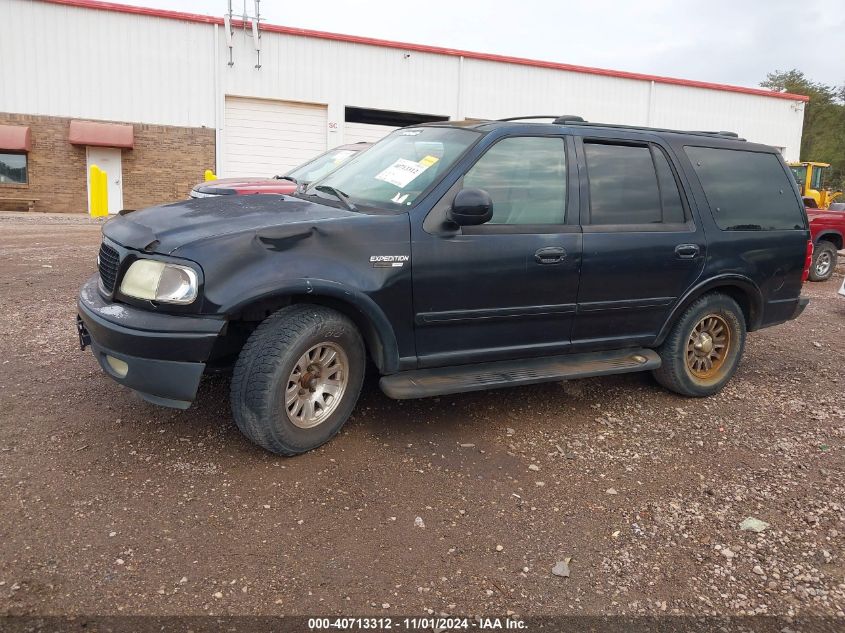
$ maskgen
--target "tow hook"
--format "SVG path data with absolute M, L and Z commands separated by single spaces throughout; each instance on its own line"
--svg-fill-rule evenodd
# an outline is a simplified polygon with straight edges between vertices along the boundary
M 77 314 L 77 330 L 78 332 L 80 349 L 83 351 L 91 344 L 91 338 L 81 317 Z

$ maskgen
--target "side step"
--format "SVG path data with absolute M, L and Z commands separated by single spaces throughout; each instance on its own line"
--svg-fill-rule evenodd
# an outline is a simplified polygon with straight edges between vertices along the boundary
M 650 349 L 641 348 L 580 354 L 563 355 L 508 361 L 501 361 L 449 367 L 406 371 L 380 378 L 380 387 L 387 396 L 396 399 L 407 399 L 525 385 L 568 379 L 651 370 L 660 367 L 661 360 L 657 353 Z

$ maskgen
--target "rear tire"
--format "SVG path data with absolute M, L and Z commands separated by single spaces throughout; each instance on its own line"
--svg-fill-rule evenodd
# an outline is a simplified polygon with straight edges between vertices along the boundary
M 702 397 L 712 395 L 721 390 L 734 374 L 739 363 L 745 343 L 746 331 L 744 316 L 736 302 L 726 295 L 715 293 L 705 295 L 693 303 L 683 314 L 673 327 L 665 341 L 657 351 L 662 361 L 661 367 L 653 371 L 654 378 L 665 388 L 685 396 Z
M 357 401 L 365 371 L 366 356 L 362 339 L 354 324 L 344 315 L 325 307 L 306 304 L 297 304 L 281 309 L 266 319 L 251 335 L 242 350 L 235 365 L 231 386 L 231 403 L 234 419 L 241 432 L 253 442 L 274 453 L 289 456 L 309 451 L 325 443 L 336 434 L 347 420 Z
M 820 240 L 815 246 L 812 259 L 812 263 L 810 268 L 809 279 L 816 282 L 825 281 L 832 276 L 837 263 L 838 254 L 835 245 L 825 240 Z

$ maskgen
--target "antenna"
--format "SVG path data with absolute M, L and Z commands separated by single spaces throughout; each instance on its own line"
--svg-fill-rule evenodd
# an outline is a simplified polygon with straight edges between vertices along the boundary
M 235 21 L 239 22 L 245 33 L 251 26 L 252 37 L 257 59 L 254 68 L 261 69 L 260 52 L 261 52 L 260 7 L 261 0 L 254 0 L 254 15 L 249 15 L 247 8 L 247 0 L 243 0 L 243 9 L 242 14 L 237 16 L 233 13 L 232 0 L 228 0 L 228 10 L 224 17 L 224 27 L 226 34 L 226 42 L 229 49 L 229 59 L 228 64 L 231 68 L 234 64 L 233 55 Z
M 260 58 L 261 46 L 260 19 L 260 0 L 254 0 L 254 16 L 252 20 L 252 32 L 254 45 L 257 57 L 257 62 L 255 66 L 256 70 L 261 68 Z
M 232 24 L 232 0 L 228 0 L 228 12 L 224 16 L 224 25 L 226 41 L 229 51 L 229 59 L 228 66 L 231 67 L 234 65 L 233 56 L 233 38 L 234 32 Z

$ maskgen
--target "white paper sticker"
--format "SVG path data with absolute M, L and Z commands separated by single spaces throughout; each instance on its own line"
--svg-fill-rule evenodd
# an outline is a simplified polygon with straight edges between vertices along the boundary
M 386 182 L 400 188 L 404 188 L 412 181 L 429 168 L 430 164 L 423 164 L 400 158 L 391 165 L 375 176 L 376 179 Z

